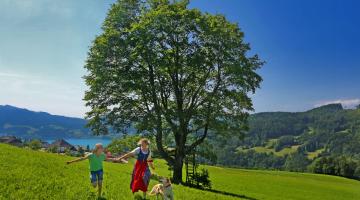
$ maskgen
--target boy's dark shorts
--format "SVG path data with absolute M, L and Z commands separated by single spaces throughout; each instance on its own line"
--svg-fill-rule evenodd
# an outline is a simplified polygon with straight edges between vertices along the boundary
M 98 181 L 102 181 L 103 179 L 103 170 L 101 169 L 102 170 L 95 171 L 91 171 L 90 173 L 90 177 L 91 183 L 94 183 Z

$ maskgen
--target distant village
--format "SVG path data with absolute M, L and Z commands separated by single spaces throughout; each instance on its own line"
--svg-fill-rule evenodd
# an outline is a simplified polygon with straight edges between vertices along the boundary
M 63 139 L 58 139 L 51 143 L 44 141 L 36 139 L 30 140 L 23 140 L 14 136 L 0 136 L 0 143 L 3 143 L 19 147 L 28 148 L 35 150 L 39 150 L 41 151 L 55 153 L 64 154 L 72 156 L 82 156 L 87 153 L 91 151 L 89 146 L 85 147 L 78 145 L 73 146 L 65 140 Z

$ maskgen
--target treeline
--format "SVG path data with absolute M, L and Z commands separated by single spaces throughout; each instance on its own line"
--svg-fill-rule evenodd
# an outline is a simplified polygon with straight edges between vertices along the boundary
M 356 179 L 360 180 L 360 161 L 344 156 L 334 157 L 336 156 L 328 156 L 317 159 L 313 162 L 311 166 L 309 166 L 309 171 L 315 173 L 333 175 L 339 176 Z
M 224 166 L 237 167 L 253 169 L 260 169 L 283 170 L 297 172 L 307 172 L 340 176 L 360 180 L 360 161 L 357 156 L 350 156 L 334 154 L 323 153 L 313 160 L 309 159 L 306 154 L 298 150 L 296 152 L 283 156 L 277 156 L 272 153 L 257 152 L 254 150 L 236 152 L 236 151 L 231 152 L 230 149 L 224 149 L 224 151 L 220 151 L 217 158 L 217 164 Z

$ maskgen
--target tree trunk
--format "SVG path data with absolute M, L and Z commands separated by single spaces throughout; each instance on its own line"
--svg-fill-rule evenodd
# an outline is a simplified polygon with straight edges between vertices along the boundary
M 182 183 L 182 172 L 183 162 L 184 156 L 182 155 L 177 155 L 175 158 L 175 160 L 173 168 L 174 171 L 173 176 L 173 182 L 176 184 Z

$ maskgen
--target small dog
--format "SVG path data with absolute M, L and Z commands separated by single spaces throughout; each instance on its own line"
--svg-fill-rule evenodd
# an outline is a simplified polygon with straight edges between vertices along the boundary
M 156 195 L 156 199 L 158 199 L 160 195 L 161 196 L 163 200 L 174 200 L 174 197 L 170 179 L 168 178 L 161 178 L 160 181 L 161 183 L 154 186 L 149 194 L 150 195 Z

